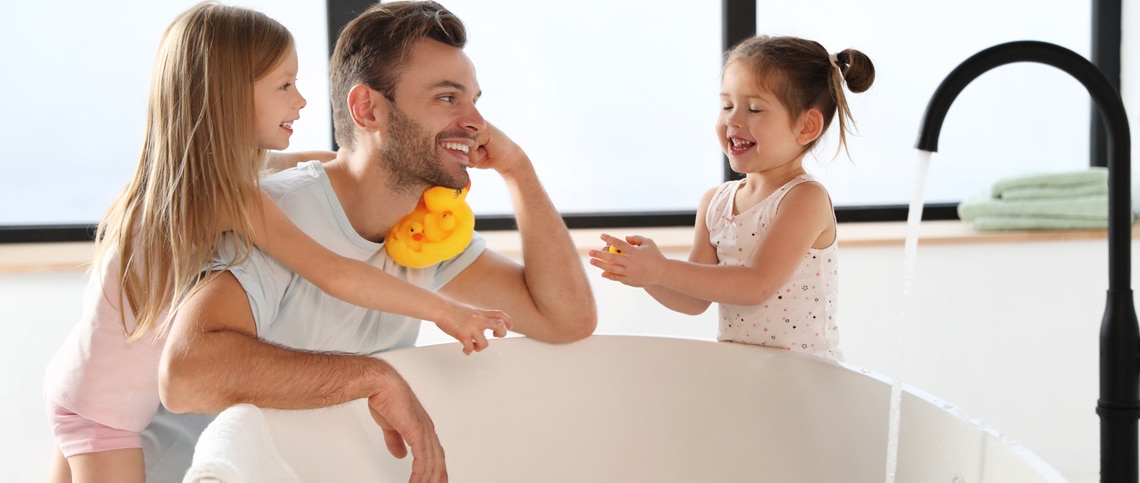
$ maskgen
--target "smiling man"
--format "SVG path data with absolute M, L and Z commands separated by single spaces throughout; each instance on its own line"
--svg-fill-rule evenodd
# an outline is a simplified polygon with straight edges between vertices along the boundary
M 340 149 L 335 159 L 324 164 L 312 162 L 264 178 L 262 186 L 305 233 L 342 255 L 364 260 L 396 276 L 474 306 L 505 311 L 512 317 L 515 331 L 539 340 L 563 344 L 591 335 L 597 322 L 595 305 L 578 253 L 525 152 L 483 119 L 475 105 L 481 92 L 472 63 L 462 50 L 467 36 L 461 21 L 435 2 L 391 2 L 376 5 L 345 26 L 330 63 L 334 124 Z M 147 432 L 148 480 L 178 481 L 206 419 L 173 413 L 217 413 L 238 402 L 283 409 L 319 408 L 366 397 L 394 455 L 403 456 L 411 446 L 414 481 L 445 481 L 445 458 L 431 419 L 406 383 L 377 353 L 414 344 L 421 322 L 403 316 L 366 310 L 334 299 L 257 250 L 196 292 L 176 315 L 160 367 L 161 397 L 165 407 Z M 494 170 L 501 175 L 511 195 L 523 244 L 522 265 L 488 249 L 478 233 L 462 253 L 437 265 L 415 270 L 397 266 L 383 250 L 384 237 L 429 186 L 466 187 L 469 168 Z M 215 266 L 242 259 L 239 254 L 223 249 Z

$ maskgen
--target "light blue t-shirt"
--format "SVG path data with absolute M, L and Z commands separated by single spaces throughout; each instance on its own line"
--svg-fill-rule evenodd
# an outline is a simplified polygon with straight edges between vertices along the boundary
M 388 349 L 413 346 L 419 331 L 420 320 L 396 314 L 371 311 L 331 297 L 263 252 L 255 251 L 247 262 L 230 270 L 247 292 L 260 338 L 285 346 L 310 350 L 374 354 Z M 270 176 L 262 181 L 262 187 L 300 228 L 322 245 L 342 256 L 367 262 L 398 278 L 431 290 L 437 290 L 472 263 L 483 251 L 486 241 L 476 235 L 465 251 L 456 257 L 440 264 L 419 269 L 411 269 L 397 265 L 388 255 L 382 245 L 365 239 L 356 234 L 336 197 L 320 162 L 311 162 Z M 226 261 L 234 258 L 233 244 L 224 242 L 214 269 L 223 268 Z
M 421 321 L 406 316 L 367 310 L 332 297 L 259 250 L 254 250 L 245 262 L 229 269 L 246 291 L 255 321 L 259 338 L 282 346 L 315 351 L 333 351 L 372 355 L 391 349 L 413 346 L 418 335 Z M 485 248 L 485 240 L 476 233 L 468 247 L 453 259 L 425 268 L 411 269 L 397 265 L 387 254 L 382 243 L 374 243 L 359 236 L 352 227 L 338 200 L 321 163 L 314 161 L 265 177 L 260 185 L 300 229 L 321 244 L 339 255 L 367 262 L 398 278 L 431 290 L 438 290 L 475 261 Z M 211 416 L 170 414 L 163 408 L 143 434 L 149 481 L 179 481 L 190 463 L 194 443 Z M 223 269 L 236 252 L 227 234 L 212 269 Z

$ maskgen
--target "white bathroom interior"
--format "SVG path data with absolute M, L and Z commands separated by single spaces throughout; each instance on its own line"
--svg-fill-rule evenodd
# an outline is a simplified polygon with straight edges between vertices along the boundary
M 979 233 L 957 220 L 923 222 L 912 283 L 904 290 L 903 221 L 840 223 L 840 332 L 845 364 L 901 381 L 943 401 L 1034 454 L 1072 483 L 1099 482 L 1099 420 L 1096 414 L 1099 333 L 1108 277 L 1108 250 L 1104 231 Z M 702 11 L 691 3 L 621 0 L 603 7 L 555 4 L 519 10 L 517 1 L 451 0 L 442 2 L 467 22 L 470 38 L 467 50 L 477 67 L 484 94 L 479 109 L 531 154 L 558 208 L 569 213 L 643 213 L 692 211 L 701 193 L 724 178 L 713 130 L 719 85 L 720 1 Z M 0 118 L 5 175 L 0 178 L 0 227 L 95 222 L 132 170 L 139 143 L 151 57 L 163 26 L 194 1 L 151 2 L 123 0 L 110 6 L 67 0 L 61 9 L 22 0 L 0 19 L 0 64 L 23 67 L 0 79 L 0 99 L 16 110 Z M 815 38 L 832 51 L 854 46 L 875 60 L 878 77 L 870 92 L 849 97 L 859 131 L 849 138 L 850 153 L 836 153 L 834 139 L 824 143 L 808 169 L 825 182 L 837 206 L 906 205 L 912 191 L 918 152 L 914 147 L 922 112 L 937 83 L 959 62 L 985 47 L 1012 40 L 1044 40 L 1090 56 L 1091 2 L 1008 0 L 937 2 L 816 0 L 799 2 L 758 0 L 757 31 Z M 926 180 L 925 199 L 932 203 L 955 203 L 1010 175 L 1083 169 L 1089 162 L 1090 100 L 1078 82 L 1046 66 L 1009 65 L 985 74 L 964 91 L 949 113 Z M 78 318 L 91 244 L 84 242 L 0 243 L 0 317 L 9 336 L 0 338 L 3 434 L 0 447 L 10 481 L 44 481 L 52 442 L 40 396 L 43 367 Z M 266 12 L 293 30 L 303 68 L 298 84 L 310 103 L 295 126 L 293 148 L 326 150 L 330 145 L 323 0 L 222 0 Z M 634 335 L 714 341 L 716 309 L 695 317 L 670 312 L 641 291 L 602 279 L 593 267 L 586 266 L 599 305 L 598 335 Z M 1120 89 L 1132 127 L 1140 124 L 1140 39 L 1140 8 L 1123 2 Z M 691 226 L 578 228 L 572 232 L 581 252 L 600 245 L 599 233 L 650 235 L 674 257 L 685 257 L 691 240 Z M 508 214 L 509 203 L 493 176 L 476 173 L 469 202 L 479 215 Z M 512 231 L 484 232 L 490 247 L 517 256 L 518 242 Z M 418 345 L 449 343 L 449 337 L 425 324 Z M 80 34 L 43 38 L 42 26 L 48 24 Z M 596 34 L 581 38 L 583 24 Z

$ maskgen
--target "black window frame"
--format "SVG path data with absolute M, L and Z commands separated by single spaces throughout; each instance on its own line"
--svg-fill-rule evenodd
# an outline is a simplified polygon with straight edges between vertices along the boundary
M 1120 86 L 1121 58 L 1122 0 L 1092 0 L 1092 29 L 1091 60 L 1118 90 Z M 569 228 L 590 228 L 694 226 L 695 211 L 680 211 L 567 213 L 562 216 Z M 0 225 L 0 244 L 92 241 L 97 223 L 82 224 Z M 722 51 L 727 51 L 732 46 L 756 33 L 757 0 L 722 0 Z M 909 206 L 902 204 L 893 205 L 835 206 L 836 218 L 839 223 L 901 221 L 906 219 Z M 328 48 L 330 53 L 343 26 L 375 2 L 370 0 L 326 0 L 328 25 Z M 1107 151 L 1106 131 L 1094 105 L 1090 105 L 1090 166 L 1107 166 Z M 479 215 L 476 220 L 476 229 L 482 231 L 512 230 L 517 227 L 512 215 Z M 922 220 L 958 220 L 956 203 L 925 203 Z M 737 179 L 739 175 L 731 171 L 724 158 L 724 180 Z

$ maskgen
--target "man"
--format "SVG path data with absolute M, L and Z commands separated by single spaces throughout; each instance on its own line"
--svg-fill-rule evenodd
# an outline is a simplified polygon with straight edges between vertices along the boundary
M 334 124 L 340 149 L 335 159 L 325 164 L 307 163 L 264 179 L 263 186 L 298 225 L 319 242 L 342 255 L 365 260 L 397 276 L 473 306 L 500 309 L 510 315 L 515 332 L 557 344 L 590 336 L 596 325 L 596 308 L 577 250 L 523 150 L 485 121 L 474 105 L 481 94 L 472 63 L 462 51 L 466 35 L 461 21 L 435 2 L 396 2 L 377 4 L 347 25 L 341 34 L 330 63 Z M 401 316 L 368 311 L 331 298 L 261 253 L 257 252 L 201 288 L 180 309 L 172 325 L 160 370 L 161 399 L 169 412 L 217 413 L 238 402 L 283 409 L 319 408 L 366 397 L 392 454 L 402 458 L 410 445 L 413 458 L 413 481 L 446 481 L 445 458 L 431 420 L 405 381 L 386 363 L 370 354 L 413 344 L 420 324 Z M 523 265 L 486 249 L 478 234 L 463 253 L 436 266 L 413 270 L 396 266 L 384 252 L 382 242 L 391 227 L 415 206 L 421 194 L 430 186 L 464 187 L 468 181 L 467 167 L 496 170 L 511 192 L 523 248 Z M 182 431 L 182 446 L 191 445 L 200 429 L 170 423 L 178 417 L 160 411 L 148 446 L 168 448 Z M 160 467 L 172 458 L 164 454 L 147 455 L 150 468 Z M 223 249 L 222 261 L 238 257 Z

